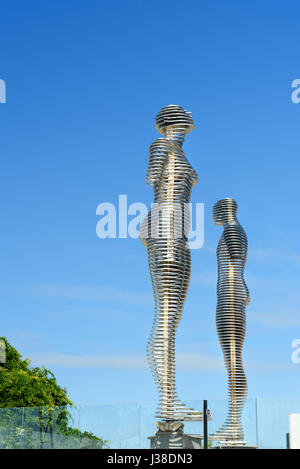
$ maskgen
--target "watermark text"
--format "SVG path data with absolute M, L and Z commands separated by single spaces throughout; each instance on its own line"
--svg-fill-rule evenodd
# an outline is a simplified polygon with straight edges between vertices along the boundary
M 6 103 L 6 84 L 4 80 L 2 79 L 0 79 L 0 103 Z
M 296 364 L 300 364 L 300 339 L 298 338 L 299 339 L 294 339 L 291 345 L 291 347 L 295 350 L 292 352 L 292 356 L 291 358 L 293 363 Z
M 6 361 L 6 345 L 4 341 L 5 340 L 0 339 L 0 365 L 5 363 Z
M 291 99 L 294 104 L 296 104 L 300 103 L 300 79 L 294 79 L 292 83 L 291 87 L 296 89 L 292 92 Z
M 95 213 L 101 217 L 96 226 L 96 234 L 100 239 L 111 238 L 117 238 L 121 239 L 130 238 L 135 239 L 140 238 L 146 244 L 148 239 L 154 240 L 159 239 L 173 240 L 178 239 L 186 239 L 189 249 L 200 249 L 204 243 L 204 203 L 181 203 L 171 202 L 153 203 L 150 209 L 143 203 L 139 202 L 135 202 L 128 205 L 127 194 L 120 194 L 117 208 L 112 202 L 106 202 L 99 204 Z

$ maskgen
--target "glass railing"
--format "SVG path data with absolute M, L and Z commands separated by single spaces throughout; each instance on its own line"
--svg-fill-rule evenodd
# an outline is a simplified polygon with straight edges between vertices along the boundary
M 0 449 L 63 449 L 80 449 L 84 448 L 99 449 L 107 448 L 116 449 L 142 449 L 150 448 L 150 437 L 154 435 L 156 430 L 155 404 L 143 402 L 130 404 L 89 406 L 44 408 L 0 408 Z M 244 439 L 247 446 L 265 449 L 283 449 L 287 447 L 287 435 L 289 431 L 289 415 L 293 413 L 300 413 L 300 399 L 288 400 L 264 399 L 249 399 L 245 404 L 242 416 L 242 425 L 244 433 Z M 209 447 L 219 446 L 210 435 L 214 435 L 226 420 L 228 403 L 224 400 L 212 400 L 207 402 L 210 413 L 208 424 Z M 184 427 L 185 433 L 190 434 L 203 435 L 203 422 L 185 422 Z M 191 401 L 186 403 L 196 409 L 202 410 L 203 401 Z

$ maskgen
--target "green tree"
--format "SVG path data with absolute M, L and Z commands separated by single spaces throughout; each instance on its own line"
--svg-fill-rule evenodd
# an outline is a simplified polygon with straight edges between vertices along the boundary
M 58 436 L 62 446 L 71 447 L 69 446 L 93 448 L 102 448 L 106 446 L 107 442 L 89 432 L 83 432 L 70 426 L 71 415 L 67 408 L 74 406 L 68 395 L 66 389 L 59 386 L 53 373 L 46 368 L 30 367 L 30 360 L 22 358 L 21 354 L 3 336 L 0 341 L 5 344 L 6 351 L 5 362 L 0 364 L 0 447 L 35 447 L 38 441 L 40 449 L 47 444 L 53 447 L 53 435 Z

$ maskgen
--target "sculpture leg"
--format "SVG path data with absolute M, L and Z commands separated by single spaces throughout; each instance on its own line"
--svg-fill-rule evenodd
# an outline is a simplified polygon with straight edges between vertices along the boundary
M 182 315 L 185 298 L 188 287 L 190 275 L 190 254 L 188 250 L 181 251 L 181 261 L 174 258 L 171 260 L 166 257 L 158 256 L 154 245 L 148 249 L 149 267 L 152 282 L 155 301 L 155 315 L 147 349 L 147 353 L 150 367 L 159 390 L 160 398 L 160 404 L 157 415 L 158 418 L 166 420 L 202 420 L 202 414 L 187 407 L 178 400 L 176 392 L 175 357 L 175 341 L 177 328 Z M 159 252 L 163 251 L 161 243 Z
M 243 407 L 247 397 L 247 382 L 242 361 L 242 352 L 243 340 L 239 340 L 234 342 L 231 346 L 226 358 L 228 378 L 229 406 L 229 413 L 228 420 L 233 434 L 233 438 L 240 441 L 244 438 L 241 420 Z
M 149 260 L 149 264 L 151 275 L 155 300 L 155 316 L 148 344 L 148 356 L 151 369 L 158 386 L 160 397 L 160 407 L 158 411 L 158 417 L 168 420 L 174 420 L 175 410 L 174 400 L 175 396 L 175 339 L 174 308 L 176 308 L 176 302 L 174 302 L 174 294 L 173 267 L 170 263 L 165 261 L 155 262 L 153 254 L 150 251 Z
M 223 304 L 216 307 L 223 312 L 217 315 L 217 327 L 219 338 L 222 348 L 227 371 L 228 381 L 228 415 L 224 424 L 217 433 L 221 437 L 229 442 L 234 443 L 242 442 L 244 438 L 241 420 L 243 407 L 247 397 L 247 383 L 242 361 L 242 349 L 245 335 L 244 312 L 235 312 L 227 308 L 227 320 L 224 322 L 224 309 L 226 312 L 226 306 Z

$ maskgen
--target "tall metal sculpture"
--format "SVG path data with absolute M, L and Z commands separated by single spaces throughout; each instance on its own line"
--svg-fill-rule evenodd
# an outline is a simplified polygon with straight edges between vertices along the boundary
M 213 219 L 217 225 L 223 225 L 224 229 L 217 248 L 218 271 L 216 323 L 218 334 L 224 356 L 228 377 L 228 403 L 229 407 L 227 418 L 224 424 L 213 437 L 228 446 L 239 446 L 245 444 L 241 420 L 243 407 L 247 397 L 247 383 L 242 361 L 242 351 L 246 330 L 246 320 L 245 309 L 250 300 L 249 291 L 243 276 L 247 255 L 247 236 L 237 219 L 237 204 L 232 198 L 224 198 L 215 204 L 213 210 Z
M 190 420 L 201 420 L 202 413 L 189 408 L 178 399 L 176 391 L 175 360 L 175 341 L 177 328 L 182 315 L 190 279 L 191 261 L 187 238 L 189 230 L 189 213 L 185 205 L 190 199 L 192 189 L 198 180 L 198 176 L 186 157 L 182 147 L 186 134 L 194 128 L 192 115 L 180 106 L 170 105 L 161 109 L 156 118 L 155 125 L 158 132 L 164 136 L 154 141 L 150 147 L 149 166 L 145 181 L 154 188 L 154 204 L 141 226 L 140 237 L 147 249 L 150 274 L 153 288 L 155 307 L 154 321 L 147 347 L 148 361 L 159 391 L 160 399 L 156 415 L 162 423 L 158 428 L 168 431 L 179 428 L 168 424 Z

